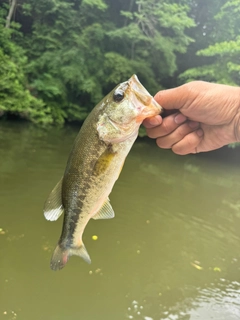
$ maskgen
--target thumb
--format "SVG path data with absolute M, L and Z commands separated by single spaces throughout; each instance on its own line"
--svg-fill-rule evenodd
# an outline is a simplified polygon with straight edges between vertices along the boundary
M 189 88 L 189 83 L 188 83 L 181 86 L 175 88 L 159 91 L 154 97 L 155 100 L 166 110 L 178 110 L 180 109 L 187 104 L 190 104 L 191 102 L 195 97 L 195 92 Z

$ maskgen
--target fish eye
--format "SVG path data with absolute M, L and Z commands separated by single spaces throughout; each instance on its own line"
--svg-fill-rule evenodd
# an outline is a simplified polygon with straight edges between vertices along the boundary
M 119 102 L 123 100 L 124 96 L 124 92 L 119 90 L 117 91 L 115 91 L 113 95 L 113 98 L 115 102 Z

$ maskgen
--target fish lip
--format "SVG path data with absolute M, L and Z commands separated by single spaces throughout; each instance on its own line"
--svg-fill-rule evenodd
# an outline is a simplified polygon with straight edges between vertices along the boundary
M 131 78 L 127 81 L 132 88 L 132 90 L 137 98 L 137 99 L 144 107 L 142 111 L 142 113 L 144 116 L 144 118 L 150 117 L 163 112 L 163 108 L 162 107 L 153 97 L 141 83 L 138 78 L 134 73 Z

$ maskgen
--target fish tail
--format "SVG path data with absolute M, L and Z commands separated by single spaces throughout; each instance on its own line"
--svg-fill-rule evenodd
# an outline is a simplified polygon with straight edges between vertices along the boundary
M 51 260 L 50 266 L 52 270 L 56 271 L 62 269 L 66 264 L 68 260 L 70 255 L 69 253 L 69 249 L 66 249 L 62 247 L 58 244 L 53 253 Z
M 88 263 L 89 263 L 90 265 L 91 261 L 90 257 L 83 243 L 82 244 L 82 245 L 78 247 L 63 248 L 58 244 L 53 253 L 50 265 L 51 269 L 55 271 L 62 269 L 66 264 L 70 256 L 75 255 L 76 255 L 82 258 Z
M 90 264 L 91 263 L 91 259 L 83 243 L 82 242 L 81 246 L 72 248 L 70 250 L 71 255 L 75 255 L 80 257 L 86 262 Z

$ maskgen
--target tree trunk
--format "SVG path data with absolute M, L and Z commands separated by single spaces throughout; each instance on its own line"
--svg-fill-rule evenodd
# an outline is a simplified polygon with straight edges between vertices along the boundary
M 10 6 L 7 18 L 6 17 L 6 21 L 5 28 L 10 28 L 10 24 L 14 11 L 15 8 L 17 3 L 17 0 L 10 0 Z

